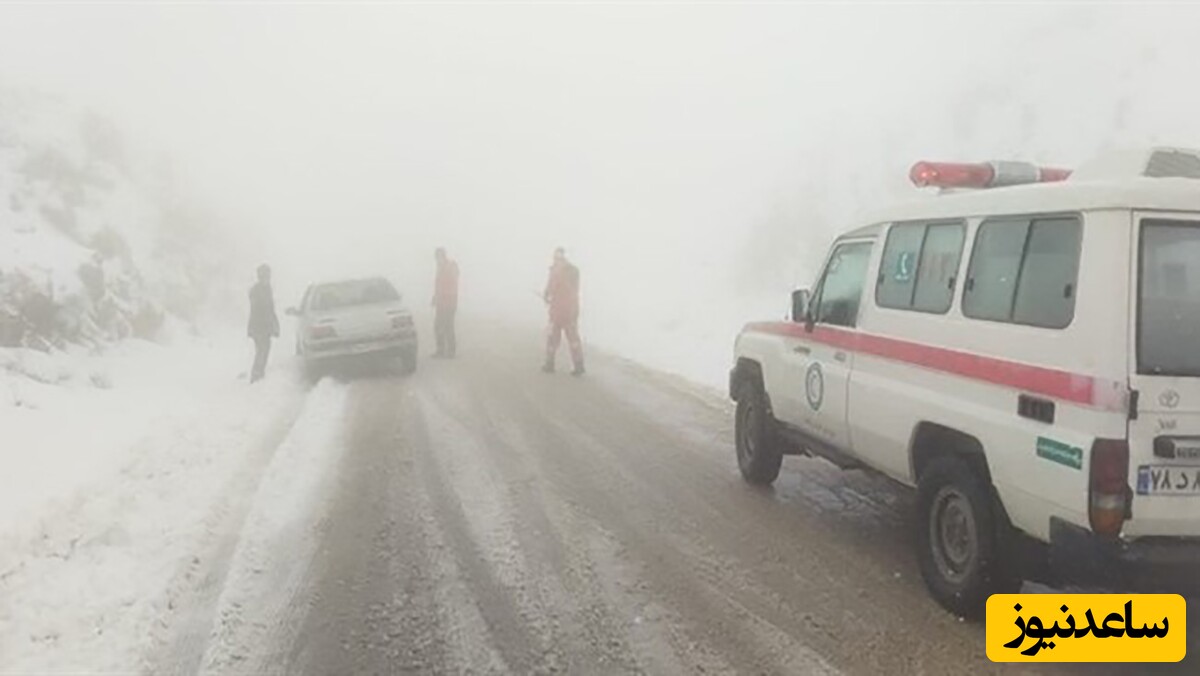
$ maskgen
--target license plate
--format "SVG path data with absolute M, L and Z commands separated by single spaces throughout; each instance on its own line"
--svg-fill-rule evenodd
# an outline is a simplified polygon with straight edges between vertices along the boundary
M 1139 467 L 1138 471 L 1137 494 L 1142 495 L 1167 495 L 1200 496 L 1200 466 L 1183 466 L 1152 465 Z

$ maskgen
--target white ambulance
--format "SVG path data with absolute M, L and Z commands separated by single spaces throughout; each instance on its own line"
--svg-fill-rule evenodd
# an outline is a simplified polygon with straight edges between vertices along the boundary
M 1071 172 L 1008 162 L 977 164 L 917 163 L 910 174 L 914 184 L 942 189 L 939 195 L 891 209 L 834 241 L 813 288 L 793 293 L 791 321 L 751 323 L 737 337 L 730 388 L 736 407 L 736 451 L 741 474 L 753 484 L 775 481 L 785 454 L 821 456 L 844 468 L 869 468 L 917 489 L 916 541 L 920 570 L 934 598 L 955 613 L 976 614 L 989 594 L 1017 589 L 1022 578 L 1039 574 L 1125 589 L 1156 582 L 1170 590 L 1200 578 L 1200 152 L 1172 148 L 1113 154 Z

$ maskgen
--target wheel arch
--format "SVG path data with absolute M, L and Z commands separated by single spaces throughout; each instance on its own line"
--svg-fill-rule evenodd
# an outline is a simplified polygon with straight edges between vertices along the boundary
M 770 405 L 769 395 L 766 391 L 765 380 L 761 363 L 751 357 L 739 357 L 730 377 L 730 397 L 737 402 L 742 388 L 747 385 L 757 384 L 762 389 L 769 408 Z
M 909 447 L 910 472 L 914 482 L 919 482 L 921 476 L 935 459 L 949 455 L 961 458 L 991 484 L 992 478 L 984 447 L 977 437 L 952 427 L 930 421 L 921 421 L 914 427 Z

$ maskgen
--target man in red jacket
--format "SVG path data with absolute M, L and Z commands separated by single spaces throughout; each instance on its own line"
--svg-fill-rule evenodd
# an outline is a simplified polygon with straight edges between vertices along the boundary
M 549 325 L 546 352 L 546 360 L 543 367 L 544 372 L 553 373 L 555 369 L 555 361 L 562 335 L 566 335 L 574 367 L 572 374 L 579 377 L 585 373 L 582 346 L 578 330 L 580 277 L 578 268 L 567 260 L 564 249 L 560 247 L 555 250 L 553 263 L 550 269 L 544 296 L 549 312 Z
M 456 354 L 455 316 L 457 308 L 459 272 L 457 263 L 448 257 L 444 248 L 438 247 L 435 252 L 435 259 L 437 263 L 437 270 L 435 280 L 435 290 L 432 303 L 435 310 L 435 321 L 436 351 L 433 356 L 437 358 L 454 358 Z

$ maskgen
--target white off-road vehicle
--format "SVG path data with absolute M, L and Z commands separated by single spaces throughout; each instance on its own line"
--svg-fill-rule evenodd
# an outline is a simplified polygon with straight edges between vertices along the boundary
M 1019 163 L 954 164 L 917 163 L 910 176 L 917 185 L 943 188 L 942 193 L 887 211 L 834 241 L 813 289 L 793 293 L 791 321 L 751 323 L 737 337 L 730 387 L 736 406 L 736 443 L 739 468 L 746 481 L 764 485 L 777 479 L 784 454 L 821 455 L 843 468 L 869 468 L 917 489 L 916 541 L 920 570 L 934 598 L 952 611 L 973 615 L 991 593 L 1013 590 L 1033 573 L 1126 589 L 1155 582 L 1173 592 L 1200 578 L 1200 152 L 1168 149 L 1112 154 L 1070 173 Z

